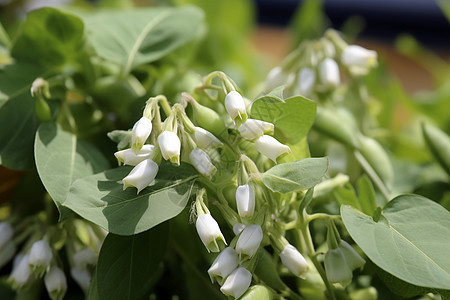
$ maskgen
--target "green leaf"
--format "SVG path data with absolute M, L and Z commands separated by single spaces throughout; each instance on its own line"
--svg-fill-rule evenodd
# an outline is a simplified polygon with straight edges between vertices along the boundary
M 275 192 L 288 193 L 300 190 L 305 190 L 312 187 L 318 183 L 327 171 L 328 167 L 328 158 L 324 157 L 322 158 L 307 158 L 291 162 L 279 164 L 271 168 L 263 174 L 263 183 L 271 190 Z
M 243 300 L 272 300 L 273 298 L 273 293 L 266 287 L 262 285 L 255 285 L 250 287 L 240 299 Z
M 359 204 L 362 212 L 366 214 L 372 216 L 376 208 L 376 201 L 374 189 L 372 184 L 368 177 L 364 174 L 358 181 L 357 184 Z
M 279 91 L 276 89 L 270 94 L 259 98 L 254 101 L 251 108 L 251 118 L 258 119 L 275 124 L 275 131 L 274 135 L 280 142 L 285 143 L 295 144 L 307 135 L 314 121 L 316 108 L 315 102 L 299 96 L 290 98 L 283 100 L 278 97 Z
M 350 183 L 346 183 L 342 186 L 338 187 L 334 189 L 332 193 L 333 195 L 336 199 L 339 204 L 344 205 L 350 205 L 355 208 L 360 209 L 361 208 L 359 204 L 359 202 L 357 196 L 353 187 Z
M 68 132 L 63 131 L 61 127 L 52 122 L 47 122 L 40 125 L 37 132 L 35 140 L 35 156 L 36 166 L 41 180 L 47 190 L 58 208 L 62 216 L 67 212 L 67 208 L 61 206 L 66 199 L 71 185 L 75 180 L 97 173 L 109 168 L 109 163 L 99 151 L 92 145 L 82 141 L 77 140 L 77 136 Z
M 156 271 L 164 256 L 168 240 L 169 223 L 164 223 L 145 232 L 136 235 L 128 236 L 120 236 L 109 233 L 102 246 L 100 253 L 96 272 L 97 278 L 97 287 L 99 299 L 141 299 L 148 298 L 151 281 Z
M 341 213 L 343 221 L 350 235 L 373 262 L 387 272 L 407 282 L 417 286 L 441 289 L 450 289 L 450 261 L 447 256 L 450 248 L 450 213 L 440 205 L 426 198 L 416 195 L 401 195 L 390 201 L 382 211 L 380 219 L 376 222 L 370 217 L 350 206 L 341 205 Z
M 179 214 L 185 207 L 190 196 L 196 176 L 193 170 L 184 165 L 177 167 L 166 164 L 160 167 L 156 180 L 148 187 L 143 190 L 137 196 L 135 187 L 124 190 L 121 181 L 131 171 L 130 167 L 120 167 L 74 181 L 64 205 L 71 209 L 84 218 L 102 227 L 112 233 L 122 235 L 131 235 L 145 231 Z
M 84 27 L 83 23 L 78 17 L 65 13 L 53 8 L 46 7 L 36 10 L 30 12 L 22 26 L 20 32 L 17 36 L 12 46 L 11 53 L 14 58 L 21 60 L 39 64 L 43 66 L 50 67 L 60 66 L 72 60 L 79 54 L 83 41 L 83 35 Z
M 176 8 L 141 8 L 133 10 L 123 11 L 113 11 L 103 12 L 85 19 L 89 33 L 88 37 L 97 52 L 99 56 L 117 63 L 124 67 L 123 75 L 127 75 L 134 67 L 157 60 L 173 50 L 189 41 L 196 34 L 203 19 L 203 14 L 199 9 L 191 6 L 185 6 Z
M 446 133 L 442 131 L 438 128 L 429 124 L 422 124 L 422 129 L 425 140 L 428 147 L 435 158 L 446 172 L 450 175 L 450 137 Z

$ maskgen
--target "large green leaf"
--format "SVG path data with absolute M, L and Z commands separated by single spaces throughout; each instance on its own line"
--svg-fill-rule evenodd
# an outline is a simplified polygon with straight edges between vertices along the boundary
M 66 199 L 71 185 L 75 180 L 97 173 L 109 168 L 109 163 L 99 151 L 90 144 L 77 140 L 77 136 L 68 132 L 63 131 L 60 126 L 52 122 L 47 122 L 40 125 L 37 132 L 35 140 L 35 159 L 38 172 L 42 182 L 63 216 L 62 210 L 67 209 L 61 206 Z
M 327 171 L 328 167 L 328 158 L 324 157 L 325 158 L 307 158 L 291 162 L 279 164 L 271 168 L 263 174 L 263 182 L 269 189 L 275 192 L 288 193 L 300 190 L 305 190 L 312 187 L 318 183 Z
M 450 249 L 450 213 L 440 205 L 426 198 L 416 195 L 401 195 L 389 202 L 385 207 L 378 222 L 354 208 L 346 205 L 341 206 L 341 213 L 344 224 L 351 236 L 372 261 L 381 268 L 402 280 L 418 286 L 442 289 L 450 289 L 450 261 L 447 256 Z
M 65 13 L 53 8 L 47 7 L 32 11 L 28 14 L 19 34 L 13 44 L 11 51 L 12 56 L 16 59 L 36 63 L 48 67 L 59 66 L 74 59 L 78 54 L 83 41 L 84 24 L 78 17 Z
M 283 143 L 287 143 L 294 144 L 298 142 L 307 135 L 314 121 L 316 108 L 315 102 L 299 96 L 290 98 L 284 100 L 276 96 L 281 90 L 276 89 L 270 94 L 259 98 L 253 102 L 250 117 L 273 123 L 275 126 L 275 137 Z
M 148 298 L 148 293 L 152 279 L 156 274 L 157 269 L 165 253 L 169 234 L 168 223 L 164 223 L 145 232 L 136 235 L 128 236 L 120 236 L 109 233 L 102 246 L 100 253 L 96 272 L 97 280 L 98 299 L 143 299 Z
M 185 207 L 190 196 L 196 176 L 194 172 L 186 166 L 176 167 L 165 165 L 160 167 L 158 175 L 155 181 L 137 195 L 135 187 L 124 190 L 121 181 L 131 171 L 130 167 L 120 167 L 74 181 L 64 205 L 71 209 L 84 218 L 102 227 L 112 233 L 122 235 L 131 235 L 145 231 L 179 214 Z
M 203 18 L 202 12 L 197 8 L 190 6 L 185 6 L 176 8 L 140 8 L 135 10 L 121 11 L 111 11 L 105 12 L 86 18 L 86 25 L 89 32 L 88 38 L 99 55 L 104 58 L 117 63 L 124 67 L 124 75 L 128 74 L 133 68 L 139 65 L 151 62 L 160 58 L 189 41 L 196 33 Z

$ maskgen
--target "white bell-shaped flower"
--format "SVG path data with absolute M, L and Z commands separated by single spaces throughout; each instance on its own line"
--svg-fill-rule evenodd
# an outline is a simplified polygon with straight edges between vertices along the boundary
M 349 267 L 347 263 L 344 255 L 342 249 L 338 248 L 334 249 L 330 249 L 325 255 L 324 260 L 324 264 L 327 277 L 330 282 L 335 283 L 341 283 L 345 285 L 352 280 L 352 271 Z
M 364 266 L 365 262 L 365 260 L 355 251 L 353 247 L 343 240 L 340 241 L 339 249 L 341 249 L 346 261 L 348 266 L 352 271 L 358 268 L 360 268 Z
M 260 225 L 250 224 L 245 227 L 241 233 L 236 244 L 236 251 L 241 258 L 243 254 L 249 256 L 247 257 L 252 257 L 257 251 L 263 238 L 263 233 Z
M 71 272 L 70 272 L 73 279 L 77 282 L 80 287 L 84 292 L 86 294 L 88 293 L 91 280 L 92 277 L 90 273 L 86 268 L 81 268 L 76 266 L 71 268 Z
M 18 254 L 14 260 L 13 264 L 13 268 L 8 280 L 11 282 L 14 288 L 18 289 L 24 286 L 31 281 L 31 270 L 28 264 L 29 259 L 29 255 L 27 254 L 28 255 Z
M 198 235 L 209 252 L 219 252 L 220 250 L 218 243 L 221 239 L 226 245 L 226 242 L 217 222 L 210 214 L 203 214 L 198 217 L 196 223 L 196 227 Z
M 239 235 L 246 226 L 245 224 L 240 223 L 236 223 L 233 227 L 233 232 L 236 236 Z
M 219 139 L 218 139 L 210 132 L 200 127 L 195 127 L 194 135 L 195 141 L 198 147 L 204 149 L 209 149 L 224 145 L 223 144 Z
M 76 252 L 73 256 L 73 258 L 75 266 L 82 267 L 80 268 L 85 268 L 89 265 L 96 265 L 98 259 L 98 255 L 95 253 L 93 249 L 88 247 Z
M 329 88 L 335 87 L 339 85 L 340 83 L 340 74 L 338 65 L 335 60 L 331 58 L 327 58 L 321 62 L 319 68 L 319 73 L 321 81 L 324 87 Z
M 13 236 L 13 229 L 9 222 L 0 222 L 0 250 L 10 241 Z
M 238 116 L 242 119 L 246 119 L 246 110 L 245 103 L 243 97 L 239 93 L 235 91 L 230 91 L 227 95 L 225 99 L 225 107 L 232 120 L 235 120 Z
M 119 163 L 123 163 L 125 165 L 135 166 L 144 160 L 150 158 L 151 155 L 154 149 L 154 145 L 152 145 L 147 144 L 142 146 L 142 147 L 137 154 L 131 149 L 131 148 L 115 152 L 114 154 L 117 159 Z
M 249 140 L 254 140 L 258 138 L 264 134 L 264 133 L 268 133 L 273 134 L 274 130 L 274 125 L 271 123 L 260 120 L 254 119 L 247 119 L 238 129 L 241 136 L 246 139 Z
M 255 141 L 255 146 L 258 152 L 259 152 L 272 160 L 276 163 L 276 161 L 277 157 L 284 153 L 290 152 L 291 151 L 289 147 L 288 146 L 281 143 L 271 136 L 265 135 L 263 135 Z
M 67 290 L 67 282 L 66 277 L 64 273 L 59 267 L 53 266 L 46 274 L 44 278 L 44 282 L 49 295 L 52 300 L 62 300 Z
M 309 96 L 312 94 L 315 82 L 316 76 L 315 72 L 312 68 L 305 67 L 300 70 L 298 75 L 297 86 L 300 93 L 301 94 L 305 96 Z
M 283 249 L 284 250 L 280 253 L 280 257 L 282 262 L 294 275 L 299 276 L 306 272 L 308 268 L 308 266 L 307 262 L 300 252 L 293 246 L 289 244 Z
M 176 133 L 171 131 L 164 131 L 159 135 L 158 139 L 158 143 L 161 150 L 162 155 L 165 160 L 169 160 L 173 162 L 178 162 L 180 153 L 181 145 L 180 139 Z
M 223 250 L 220 253 L 216 258 L 209 269 L 208 268 L 208 273 L 213 283 L 216 278 L 220 284 L 225 278 L 236 268 L 238 267 L 239 261 L 237 252 L 231 247 L 228 247 Z
M 366 75 L 369 69 L 377 64 L 377 52 L 373 50 L 369 50 L 360 46 L 356 45 L 348 45 L 343 51 L 341 55 L 341 60 L 342 64 L 349 68 L 350 72 L 354 75 Z
M 134 167 L 131 171 L 128 176 L 125 177 L 122 181 L 124 185 L 124 189 L 130 186 L 137 187 L 137 194 L 143 189 L 149 185 L 155 178 L 158 172 L 158 165 L 154 161 L 150 159 L 146 159 Z
M 31 248 L 29 255 L 28 263 L 31 268 L 37 273 L 35 274 L 41 275 L 49 265 L 53 257 L 52 249 L 51 248 L 47 241 L 43 240 L 38 241 L 34 242 Z
M 234 297 L 236 300 L 240 297 L 246 292 L 249 287 L 251 283 L 252 275 L 248 270 L 243 267 L 240 267 L 236 269 L 228 276 L 223 285 L 220 289 L 223 294 Z
M 192 150 L 189 156 L 190 161 L 192 165 L 196 168 L 198 172 L 207 177 L 212 177 L 216 173 L 217 169 L 212 163 L 210 158 L 208 154 L 202 150 L 198 148 Z
M 144 145 L 152 130 L 152 124 L 151 120 L 145 117 L 141 117 L 134 125 L 132 129 L 131 147 L 133 151 L 137 154 L 142 147 Z
M 235 196 L 236 196 L 236 200 L 237 208 L 238 212 L 241 217 L 252 217 L 255 209 L 255 195 L 253 190 L 251 186 L 247 184 L 246 185 L 242 185 L 237 188 Z

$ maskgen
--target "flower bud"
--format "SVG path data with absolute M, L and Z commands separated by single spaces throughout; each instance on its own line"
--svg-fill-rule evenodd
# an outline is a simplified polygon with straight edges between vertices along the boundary
M 299 276 L 306 272 L 308 268 L 308 265 L 306 261 L 299 251 L 293 246 L 289 244 L 288 245 L 287 244 L 281 253 L 280 252 L 280 257 L 282 262 L 294 275 Z
M 19 253 L 14 260 L 13 264 L 13 268 L 8 280 L 9 281 L 10 281 L 14 289 L 19 289 L 24 286 L 31 281 L 31 271 L 28 264 L 29 257 L 28 253 L 27 255 L 20 254 Z
M 262 230 L 260 226 L 255 224 L 251 224 L 246 226 L 241 233 L 236 244 L 236 250 L 240 257 L 243 255 L 247 255 L 248 257 L 252 257 L 257 251 L 263 238 L 263 234 Z
M 181 146 L 181 144 L 180 140 L 178 136 L 175 132 L 168 131 L 164 131 L 159 135 L 158 139 L 158 143 L 161 150 L 162 156 L 163 156 L 165 160 L 170 160 L 170 161 L 175 163 L 179 163 L 179 158 Z
M 217 169 L 212 163 L 210 158 L 207 153 L 202 150 L 198 148 L 192 150 L 189 156 L 190 161 L 192 165 L 196 168 L 198 172 L 207 177 L 211 178 L 216 173 Z
M 223 294 L 234 297 L 236 299 L 243 295 L 249 287 L 251 283 L 252 275 L 248 270 L 243 267 L 240 267 L 236 269 L 228 276 L 223 285 L 220 289 Z
M 255 146 L 258 152 L 259 152 L 272 160 L 276 163 L 276 161 L 277 157 L 284 153 L 290 152 L 291 151 L 289 147 L 281 143 L 274 138 L 270 136 L 266 135 L 263 135 L 255 141 Z
M 62 300 L 67 290 L 67 282 L 66 277 L 64 273 L 59 267 L 53 266 L 47 273 L 44 278 L 44 282 L 49 295 L 52 300 Z
M 44 97 L 49 98 L 51 97 L 49 89 L 49 85 L 47 81 L 40 77 L 37 77 L 33 82 L 31 86 L 30 91 L 32 97 Z
M 240 223 L 236 223 L 233 227 L 233 232 L 236 236 L 240 234 L 246 226 L 244 224 Z
M 224 122 L 221 117 L 217 112 L 210 108 L 202 105 L 195 101 L 190 102 L 193 106 L 193 114 L 194 120 L 198 126 L 204 128 L 216 136 L 221 136 L 227 133 L 227 130 Z
M 128 176 L 125 177 L 122 181 L 124 185 L 124 189 L 130 186 L 137 187 L 137 192 L 139 195 L 139 192 L 150 184 L 155 178 L 157 174 L 158 170 L 158 165 L 154 161 L 150 159 L 146 159 L 134 167 L 131 171 Z
M 131 149 L 127 149 L 115 152 L 114 154 L 117 159 L 119 163 L 123 163 L 125 165 L 135 166 L 144 160 L 150 158 L 151 155 L 154 149 L 154 145 L 145 144 L 147 145 L 143 145 L 141 149 L 139 150 L 137 154 Z
M 365 265 L 365 260 L 355 251 L 353 247 L 343 240 L 342 239 L 339 248 L 341 249 L 344 256 L 347 264 L 348 266 L 352 271 L 358 268 L 360 268 Z
M 80 287 L 84 292 L 86 294 L 88 293 L 91 279 L 91 275 L 87 269 L 85 268 L 76 267 L 72 267 L 71 270 L 71 275 L 73 279 L 77 282 Z
M 0 222 L 0 250 L 6 245 L 7 245 L 13 236 L 13 229 L 11 225 L 7 222 Z
M 238 129 L 241 136 L 246 139 L 249 140 L 253 140 L 258 138 L 264 134 L 264 133 L 268 133 L 273 134 L 274 130 L 274 125 L 271 123 L 260 120 L 252 119 L 247 119 Z
M 47 241 L 43 240 L 39 240 L 34 243 L 31 248 L 29 256 L 28 263 L 30 267 L 39 276 L 43 274 L 46 269 L 49 265 L 53 257 L 52 250 Z
M 322 61 L 319 67 L 319 73 L 321 81 L 321 82 L 326 88 L 335 87 L 339 85 L 340 83 L 340 77 L 339 68 L 337 64 L 334 60 L 330 58 L 326 58 L 326 59 Z
M 241 217 L 249 217 L 253 216 L 254 211 L 255 207 L 255 195 L 253 189 L 247 183 L 246 185 L 242 185 L 237 188 L 236 193 L 236 200 L 237 208 L 238 212 Z
M 152 124 L 151 120 L 145 117 L 141 117 L 134 125 L 132 129 L 131 147 L 133 151 L 138 155 L 139 151 L 145 143 L 150 134 L 152 130 Z
M 209 214 L 203 214 L 198 217 L 196 223 L 196 228 L 199 236 L 205 246 L 209 252 L 219 252 L 220 250 L 218 243 L 221 240 L 226 244 L 225 238 L 221 232 L 218 224 L 216 220 Z
M 315 72 L 313 69 L 305 67 L 306 68 L 303 68 L 299 71 L 297 84 L 300 94 L 307 96 L 311 95 L 314 87 L 315 81 Z
M 328 251 L 325 255 L 324 260 L 324 264 L 327 277 L 330 282 L 335 283 L 339 282 L 345 285 L 352 279 L 352 271 L 349 267 L 346 262 L 345 257 L 341 248 L 335 248 L 337 249 L 332 249 Z
M 236 117 L 243 121 L 245 121 L 247 117 L 245 103 L 242 96 L 237 92 L 236 91 L 232 91 L 227 94 L 227 95 L 225 99 L 225 107 L 232 120 L 236 121 Z
M 82 268 L 86 268 L 89 265 L 94 265 L 96 264 L 98 259 L 98 255 L 96 254 L 92 248 L 86 248 L 76 252 L 73 257 L 74 262 L 75 266 Z
M 369 50 L 357 45 L 348 45 L 343 51 L 341 55 L 341 60 L 343 65 L 347 66 L 353 75 L 365 75 L 371 67 L 375 66 L 377 62 L 377 51 Z
M 208 268 L 208 273 L 213 283 L 215 278 L 217 279 L 219 283 L 222 283 L 229 274 L 238 267 L 239 261 L 237 253 L 233 248 L 228 247 L 223 250 L 220 253 L 216 258 L 209 269 Z
M 199 148 L 206 149 L 214 148 L 222 145 L 224 144 L 213 135 L 213 134 L 206 130 L 200 127 L 195 127 L 194 135 L 195 141 L 197 144 Z

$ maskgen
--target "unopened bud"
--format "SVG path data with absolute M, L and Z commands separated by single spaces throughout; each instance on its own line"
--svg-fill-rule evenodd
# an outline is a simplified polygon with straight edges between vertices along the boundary
M 248 140 L 254 140 L 260 137 L 266 133 L 268 133 L 273 134 L 274 130 L 274 125 L 271 123 L 260 120 L 254 119 L 247 119 L 238 129 L 242 137 Z
M 169 160 L 172 162 L 179 164 L 179 160 L 181 145 L 180 139 L 176 133 L 171 131 L 164 131 L 159 135 L 158 139 L 158 143 L 161 150 L 162 155 L 165 160 Z
M 334 60 L 330 58 L 326 58 L 326 59 L 322 61 L 319 67 L 319 73 L 321 81 L 321 82 L 326 88 L 330 88 L 338 86 L 340 83 L 340 77 L 339 68 L 337 64 Z
M 241 217 L 252 217 L 255 209 L 255 195 L 253 190 L 250 185 L 246 184 L 247 185 L 242 185 L 237 188 L 236 193 L 236 200 L 237 208 L 238 212 Z
M 236 244 L 236 250 L 240 256 L 245 255 L 251 258 L 257 251 L 263 238 L 263 233 L 260 225 L 252 224 L 251 225 L 247 225 L 241 233 Z
M 62 300 L 67 290 L 67 282 L 66 277 L 64 273 L 59 267 L 53 266 L 47 273 L 44 278 L 44 282 L 49 295 L 52 300 Z
M 220 288 L 221 292 L 226 295 L 231 296 L 237 299 L 242 296 L 249 287 L 251 283 L 252 275 L 248 270 L 243 267 L 239 267 L 230 274 L 225 281 L 224 285 Z
M 276 163 L 276 161 L 277 157 L 284 153 L 290 152 L 291 151 L 289 147 L 281 143 L 274 138 L 270 136 L 266 135 L 263 135 L 255 141 L 255 144 L 257 151 L 269 158 Z
M 216 278 L 219 283 L 223 283 L 223 280 L 238 266 L 239 262 L 238 256 L 236 251 L 232 247 L 228 247 L 223 250 L 220 253 L 214 261 L 208 271 L 208 273 L 213 283 Z
M 131 147 L 136 154 L 140 152 L 139 151 L 145 143 L 150 134 L 152 130 L 152 124 L 151 120 L 145 117 L 141 117 L 134 125 L 132 129 Z
M 239 93 L 235 91 L 230 91 L 227 95 L 225 99 L 225 107 L 232 120 L 235 121 L 238 119 L 242 124 L 243 121 L 244 123 L 247 118 L 245 103 L 243 98 Z
M 196 168 L 198 172 L 207 177 L 211 178 L 216 173 L 217 169 L 212 163 L 210 158 L 208 154 L 202 150 L 198 148 L 192 150 L 189 156 L 190 161 L 192 165 Z
M 198 217 L 196 223 L 196 228 L 199 236 L 205 246 L 209 252 L 219 252 L 220 250 L 218 243 L 218 241 L 223 241 L 226 245 L 226 242 L 217 222 L 210 214 L 203 214 Z
M 158 165 L 154 161 L 150 159 L 146 159 L 134 167 L 129 174 L 129 175 L 125 177 L 122 181 L 124 185 L 123 188 L 125 189 L 130 186 L 137 187 L 137 192 L 139 195 L 139 192 L 150 184 L 155 178 L 158 172 Z
M 308 265 L 306 261 L 299 251 L 293 246 L 289 244 L 288 245 L 287 244 L 281 253 L 280 252 L 280 257 L 282 262 L 294 275 L 299 276 L 306 272 L 308 268 Z

